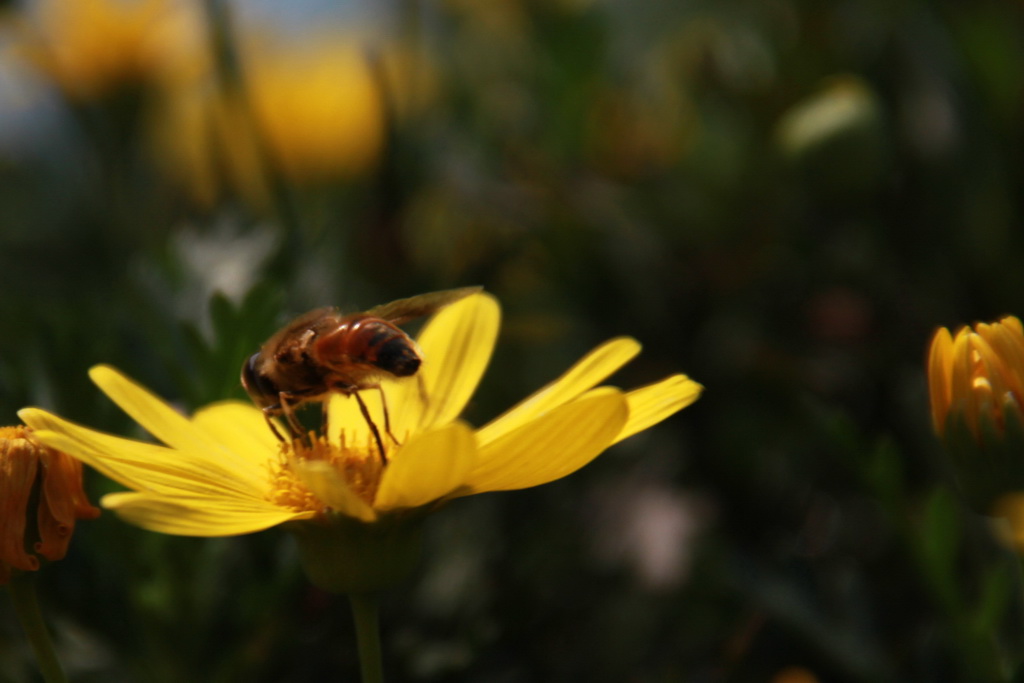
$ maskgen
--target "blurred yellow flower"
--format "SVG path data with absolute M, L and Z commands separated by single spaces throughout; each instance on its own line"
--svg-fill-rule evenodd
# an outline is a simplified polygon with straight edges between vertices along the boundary
M 383 109 L 378 86 L 374 81 L 367 56 L 354 46 L 332 42 L 321 48 L 308 51 L 293 50 L 278 54 L 256 53 L 246 64 L 246 86 L 257 124 L 275 162 L 279 163 L 286 176 L 296 181 L 315 181 L 361 171 L 374 164 L 380 155 L 384 134 Z
M 89 100 L 105 96 L 122 87 L 180 77 L 180 70 L 195 71 L 206 63 L 205 52 L 201 47 L 203 34 L 198 15 L 190 4 L 173 0 L 43 0 L 35 15 L 26 15 L 20 23 L 21 32 L 18 51 L 45 74 L 72 99 Z
M 1008 316 L 995 323 L 977 323 L 972 327 L 961 327 L 954 336 L 947 328 L 940 328 L 933 336 L 928 357 L 928 374 L 933 425 L 956 461 L 957 475 L 969 499 L 986 511 L 998 496 L 1014 488 L 1024 488 L 1024 424 L 1022 420 L 1020 400 L 1024 390 L 1024 328 L 1016 317 Z
M 0 427 L 0 585 L 10 581 L 12 570 L 33 571 L 40 567 L 40 557 L 50 561 L 60 560 L 65 556 L 77 520 L 97 518 L 99 510 L 89 504 L 82 487 L 82 466 L 80 462 L 39 442 L 29 428 L 21 426 Z M 29 509 L 30 505 L 36 505 L 35 514 Z
M 311 48 L 260 44 L 242 50 L 243 84 L 239 90 L 229 86 L 226 91 L 207 79 L 181 83 L 166 92 L 162 109 L 153 126 L 154 144 L 169 170 L 201 204 L 209 205 L 225 194 L 239 194 L 255 206 L 267 206 L 270 174 L 276 174 L 293 185 L 313 186 L 364 174 L 375 166 L 382 153 L 385 137 L 384 105 L 367 56 L 343 37 L 335 37 L 329 41 L 315 41 Z
M 458 417 L 473 394 L 492 353 L 501 314 L 495 299 L 480 293 L 444 308 L 427 323 L 418 339 L 425 361 L 418 378 L 382 381 L 394 440 L 385 438 L 386 458 L 382 459 L 355 401 L 339 395 L 330 400 L 327 423 L 319 437 L 282 444 L 273 437 L 260 411 L 248 403 L 222 402 L 202 408 L 190 420 L 110 367 L 97 366 L 90 376 L 110 398 L 165 445 L 155 445 L 99 433 L 33 407 L 19 413 L 44 443 L 69 453 L 132 490 L 105 496 L 101 503 L 132 523 L 154 531 L 191 536 L 220 536 L 250 533 L 290 521 L 300 539 L 340 520 L 350 528 L 393 529 L 395 521 L 416 517 L 448 499 L 479 493 L 534 487 L 563 477 L 582 467 L 613 444 L 660 421 L 695 401 L 702 386 L 680 374 L 629 392 L 597 384 L 640 352 L 637 341 L 617 337 L 593 350 L 565 374 L 485 426 L 475 430 Z M 375 424 L 385 424 L 379 392 L 363 392 Z
M 874 187 L 885 175 L 887 166 L 886 155 L 887 150 L 884 109 L 881 98 L 868 80 L 853 74 L 837 74 L 823 82 L 817 90 L 792 106 L 779 117 L 775 136 L 778 149 L 817 186 L 841 192 Z

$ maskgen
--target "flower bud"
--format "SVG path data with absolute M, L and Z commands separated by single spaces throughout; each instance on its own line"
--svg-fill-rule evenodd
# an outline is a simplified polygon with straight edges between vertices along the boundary
M 966 497 L 982 511 L 987 511 L 999 496 L 1013 490 L 1024 490 L 1024 426 L 1020 402 L 1024 389 L 1024 328 L 1016 317 L 1008 316 L 995 323 L 976 323 L 973 328 L 963 327 L 953 335 L 942 327 L 933 336 L 928 361 L 931 406 L 934 428 L 953 457 L 957 476 Z

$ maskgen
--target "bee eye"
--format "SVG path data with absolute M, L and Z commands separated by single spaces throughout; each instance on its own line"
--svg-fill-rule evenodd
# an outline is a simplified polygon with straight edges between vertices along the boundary
M 257 369 L 262 354 L 258 352 L 251 355 L 243 365 L 241 376 L 242 385 L 256 404 L 262 407 L 276 402 L 278 391 L 271 381 L 261 375 Z

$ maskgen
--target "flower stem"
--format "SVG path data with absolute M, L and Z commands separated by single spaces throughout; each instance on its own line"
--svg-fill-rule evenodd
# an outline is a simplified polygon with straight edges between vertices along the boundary
M 47 683 L 66 683 L 67 679 L 59 661 L 47 628 L 40 612 L 34 584 L 34 574 L 27 572 L 13 575 L 8 585 L 15 611 L 34 651 L 43 680 Z
M 378 604 L 375 596 L 367 594 L 351 594 L 349 598 L 356 629 L 362 683 L 383 683 L 382 663 L 379 627 Z

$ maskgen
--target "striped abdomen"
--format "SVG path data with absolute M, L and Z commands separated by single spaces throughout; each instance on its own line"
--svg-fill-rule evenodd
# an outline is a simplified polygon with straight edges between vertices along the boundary
M 394 376 L 403 377 L 415 374 L 421 363 L 421 359 L 413 341 L 398 327 L 380 318 L 366 316 L 346 320 L 333 330 L 319 334 L 313 345 L 313 351 L 318 360 L 341 374 L 345 374 L 344 368 L 351 364 L 359 366 L 371 366 Z

